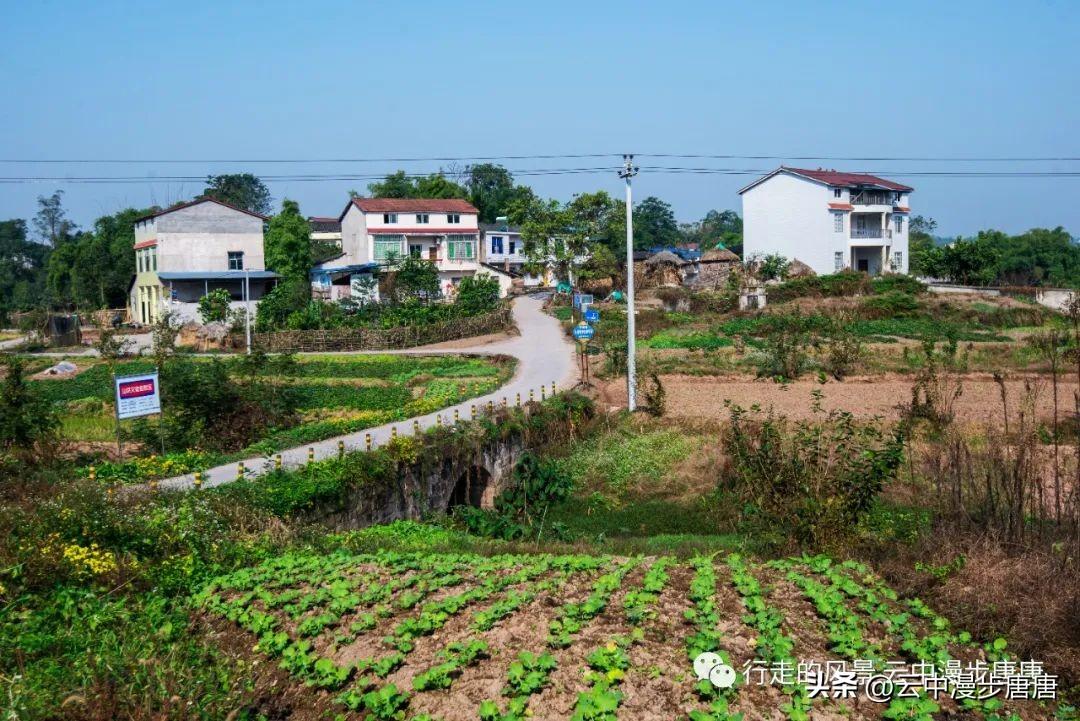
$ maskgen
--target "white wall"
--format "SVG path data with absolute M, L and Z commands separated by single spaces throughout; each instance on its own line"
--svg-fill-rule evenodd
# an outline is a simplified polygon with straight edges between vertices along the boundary
M 228 252 L 244 252 L 244 268 L 264 270 L 263 222 L 260 218 L 213 203 L 201 203 L 155 218 L 152 225 L 156 234 L 159 272 L 194 271 L 228 271 Z M 136 225 L 136 238 L 138 242 L 140 230 Z
M 835 199 L 831 188 L 823 184 L 780 173 L 754 187 L 742 194 L 744 226 L 744 261 L 756 255 L 779 254 L 790 260 L 797 259 L 812 267 L 817 274 L 834 273 L 834 253 L 841 250 L 848 258 L 849 220 L 845 214 L 843 232 L 833 232 L 833 214 L 829 211 L 828 202 L 846 202 Z
M 350 265 L 371 262 L 371 251 L 368 240 L 364 213 L 351 203 L 342 221 L 342 249 L 346 256 L 338 261 L 334 261 L 334 265 Z
M 451 224 L 447 221 L 447 213 L 428 212 L 429 222 L 425 224 L 416 223 L 416 212 L 397 212 L 397 223 L 388 224 L 384 222 L 384 212 L 371 212 L 366 214 L 369 232 L 374 233 L 395 232 L 395 228 L 422 228 L 429 225 L 432 229 L 461 228 L 461 232 L 476 232 L 478 228 L 478 216 L 474 213 L 459 213 L 461 223 Z
M 525 256 L 522 249 L 522 240 L 519 233 L 515 233 L 495 231 L 485 232 L 481 240 L 481 257 L 485 263 L 500 264 L 507 260 L 513 263 L 525 263 Z M 491 240 L 494 236 L 503 238 L 502 246 L 503 252 L 499 253 L 491 251 Z M 509 245 L 512 240 L 515 246 L 514 254 L 509 252 Z

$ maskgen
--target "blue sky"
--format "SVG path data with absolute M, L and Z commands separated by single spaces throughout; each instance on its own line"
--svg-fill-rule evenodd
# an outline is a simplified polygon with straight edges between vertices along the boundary
M 0 14 L 6 33 L 0 48 L 0 83 L 6 98 L 0 114 L 0 159 L 111 159 L 360 158 L 638 152 L 798 156 L 1080 156 L 1080 57 L 1073 46 L 1080 29 L 1080 2 L 692 2 L 392 3 L 304 2 L 9 2 Z M 937 218 L 941 234 L 967 234 L 988 226 L 1018 232 L 1030 227 L 1061 225 L 1080 236 L 1080 178 L 914 178 L 913 211 Z M 84 226 L 103 213 L 189 198 L 201 189 L 201 182 L 141 182 L 123 185 L 43 183 L 0 185 L 0 218 L 32 216 L 36 197 L 62 187 L 71 216 Z M 236 171 L 275 174 L 437 170 L 439 162 L 301 165 L 188 164 L 56 165 L 0 164 L 0 176 L 193 176 Z M 749 179 L 737 176 L 643 173 L 635 180 L 635 198 L 656 195 L 671 203 L 679 220 L 695 220 L 711 208 L 741 208 L 736 190 Z M 961 169 L 1080 171 L 1080 162 L 968 163 L 821 160 L 787 164 L 891 172 Z M 307 215 L 337 214 L 350 188 L 364 190 L 367 181 L 299 182 L 271 183 L 274 199 L 295 198 Z M 595 189 L 623 192 L 615 173 L 540 176 L 528 180 L 539 193 L 560 198 Z M 641 160 L 640 164 L 768 169 L 776 160 Z M 504 160 L 509 169 L 596 167 L 616 159 Z

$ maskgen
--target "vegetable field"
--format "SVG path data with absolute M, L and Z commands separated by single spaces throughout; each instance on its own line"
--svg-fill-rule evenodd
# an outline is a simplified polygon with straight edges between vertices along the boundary
M 868 659 L 879 667 L 889 660 L 945 667 L 951 659 L 994 662 L 1008 659 L 1004 638 L 982 646 L 917 599 L 900 598 L 861 564 L 811 556 L 760 564 L 736 555 L 685 560 L 577 555 L 467 555 L 385 552 L 360 556 L 341 552 L 328 555 L 289 554 L 214 580 L 198 596 L 207 626 L 220 643 L 260 659 L 252 681 L 279 713 L 303 718 L 341 715 L 346 718 L 511 721 L 518 719 L 774 719 L 841 718 L 929 719 L 951 713 L 982 719 L 1052 718 L 1055 710 L 1030 701 L 930 699 L 925 694 L 872 703 L 864 699 L 815 698 L 803 684 L 779 686 L 744 683 L 741 673 L 733 689 L 720 690 L 694 676 L 692 662 L 701 652 L 714 651 L 738 671 L 753 658 L 766 663 Z

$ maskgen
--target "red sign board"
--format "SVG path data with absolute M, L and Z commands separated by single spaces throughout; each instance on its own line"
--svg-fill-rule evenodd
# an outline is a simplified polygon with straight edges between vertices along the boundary
M 137 398 L 154 395 L 155 391 L 155 384 L 153 380 L 138 380 L 140 381 L 120 382 L 118 385 L 118 391 L 121 399 Z

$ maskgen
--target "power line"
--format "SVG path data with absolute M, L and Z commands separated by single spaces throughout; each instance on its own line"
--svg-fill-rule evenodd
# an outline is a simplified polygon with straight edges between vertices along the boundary
M 291 158 L 214 158 L 208 159 L 174 158 L 141 159 L 125 158 L 0 158 L 0 163 L 15 164 L 284 164 L 367 163 L 459 162 L 480 161 L 620 158 L 622 153 L 554 153 L 552 154 L 461 156 Z M 670 153 L 637 153 L 636 157 L 680 159 L 808 161 L 812 160 L 852 162 L 1079 162 L 1080 156 L 852 156 L 797 154 L 748 154 Z

